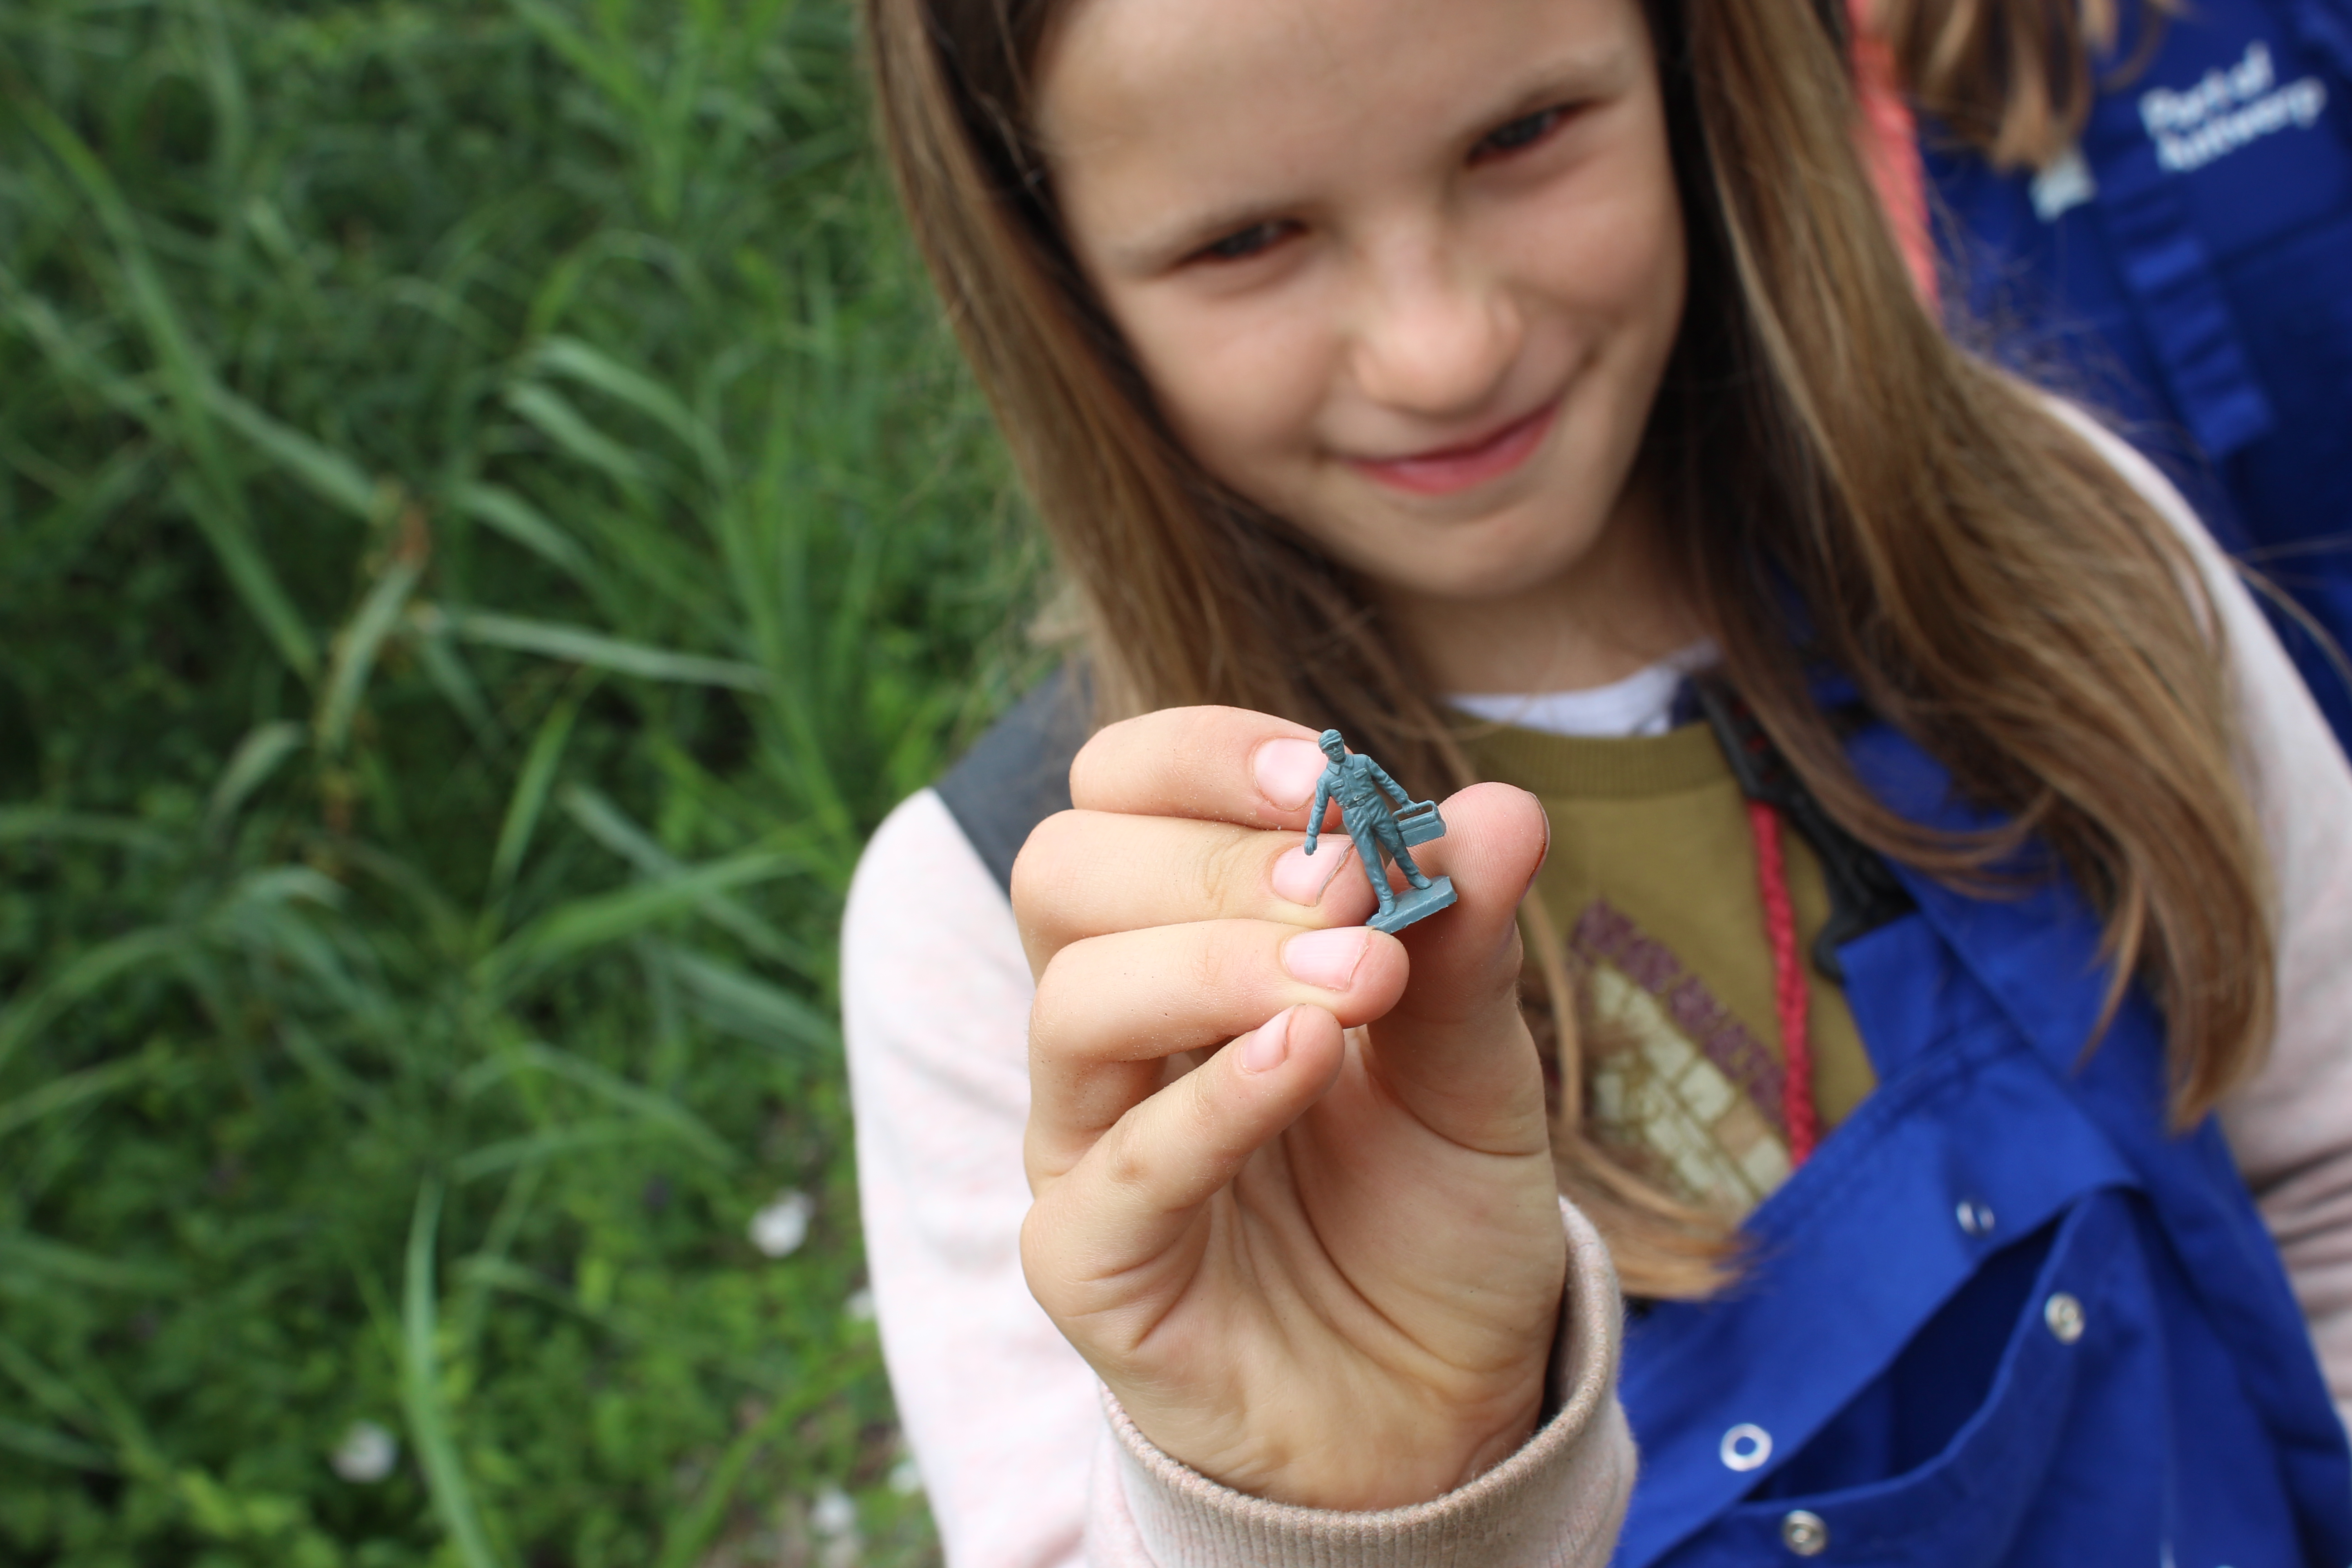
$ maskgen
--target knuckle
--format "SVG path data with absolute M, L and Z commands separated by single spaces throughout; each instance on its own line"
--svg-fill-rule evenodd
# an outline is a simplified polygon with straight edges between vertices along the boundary
M 1186 1146 L 1212 1150 L 1222 1142 L 1222 1125 L 1215 1090 L 1218 1075 L 1195 1072 L 1175 1089 L 1173 1110 L 1181 1124 L 1180 1132 Z
M 1153 1170 L 1142 1140 L 1139 1137 L 1132 1116 L 1118 1122 L 1097 1145 L 1100 1162 L 1100 1179 L 1105 1186 L 1116 1192 L 1132 1194 L 1148 1192 L 1153 1185 Z
M 1203 849 L 1201 870 L 1204 892 L 1216 908 L 1237 908 L 1255 901 L 1268 879 L 1266 845 L 1275 836 L 1245 830 L 1220 835 Z
M 1080 943 L 1060 949 L 1046 963 L 1039 976 L 1030 1013 L 1029 1043 L 1032 1058 L 1059 1059 L 1071 1055 L 1081 1014 L 1075 994 L 1080 989 L 1076 974 L 1085 962 L 1078 950 L 1086 944 Z
M 1221 908 L 1226 875 L 1226 858 L 1221 844 L 1214 840 L 1196 837 L 1188 846 L 1188 851 L 1182 858 L 1181 895 L 1195 907 L 1213 910 Z
M 1247 962 L 1221 931 L 1204 929 L 1188 947 L 1181 970 L 1181 984 L 1193 996 L 1208 999 L 1223 998 L 1243 991 L 1255 989 Z
M 1070 766 L 1069 782 L 1073 801 L 1082 808 L 1117 794 L 1122 775 L 1130 770 L 1138 752 L 1148 752 L 1147 730 L 1160 715 L 1149 714 L 1116 721 L 1098 730 L 1080 747 Z
M 1024 1219 L 1019 1235 L 1019 1254 L 1026 1284 L 1047 1314 L 1058 1321 L 1071 1315 L 1070 1293 L 1064 1282 L 1058 1220 L 1045 1203 L 1034 1204 Z
M 1078 750 L 1070 765 L 1069 783 L 1074 801 L 1089 796 L 1097 790 L 1111 763 L 1112 753 L 1118 749 L 1120 731 L 1132 721 L 1123 721 L 1096 732 Z
M 1047 917 L 1069 889 L 1085 826 L 1081 814 L 1074 810 L 1057 813 L 1038 824 L 1026 839 L 1014 862 L 1010 881 L 1010 897 L 1016 911 L 1025 922 Z

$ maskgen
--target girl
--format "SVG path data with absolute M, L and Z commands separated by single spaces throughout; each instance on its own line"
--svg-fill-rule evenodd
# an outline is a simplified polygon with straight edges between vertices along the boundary
M 845 924 L 845 994 L 873 1284 L 907 1430 L 954 1563 L 1750 1563 L 1776 1553 L 1940 1563 L 2352 1561 L 2352 1473 L 2336 1400 L 2352 1402 L 2352 778 L 2250 603 L 2154 472 L 2085 420 L 1949 348 L 1916 301 L 1846 135 L 1850 101 L 1827 29 L 1798 0 L 870 0 L 885 126 L 917 230 L 1049 528 L 1086 629 L 1082 666 L 885 824 L 863 862 Z M 1398 939 L 1364 930 L 1371 888 L 1301 847 L 1326 723 L 1444 806 L 1451 833 L 1418 852 L 1460 901 Z

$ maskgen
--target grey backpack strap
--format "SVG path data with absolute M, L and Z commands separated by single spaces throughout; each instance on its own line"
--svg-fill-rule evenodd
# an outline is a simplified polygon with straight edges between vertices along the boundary
M 1072 806 L 1067 779 L 1070 763 L 1090 733 L 1090 705 L 1084 679 L 1073 667 L 1066 666 L 1031 689 L 977 742 L 933 787 L 999 884 L 1009 892 L 1013 864 L 1031 831 L 1046 817 Z

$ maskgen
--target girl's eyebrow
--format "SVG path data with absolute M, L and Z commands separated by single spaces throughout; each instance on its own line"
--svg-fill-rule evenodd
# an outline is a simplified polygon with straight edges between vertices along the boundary
M 1467 144 L 1513 121 L 1542 110 L 1605 94 L 1619 84 L 1632 60 L 1629 49 L 1612 46 L 1541 63 L 1514 89 L 1492 100 L 1456 127 L 1452 139 Z M 1106 247 L 1104 258 L 1114 271 L 1130 274 L 1149 273 L 1180 261 L 1225 237 L 1295 211 L 1304 204 L 1299 198 L 1264 195 L 1180 216 Z
M 1620 89 L 1633 60 L 1631 51 L 1620 47 L 1590 50 L 1581 57 L 1550 62 L 1528 77 L 1527 84 L 1515 92 L 1499 99 L 1474 121 L 1461 128 L 1462 134 L 1474 139 L 1515 120 L 1550 108 L 1594 99 Z

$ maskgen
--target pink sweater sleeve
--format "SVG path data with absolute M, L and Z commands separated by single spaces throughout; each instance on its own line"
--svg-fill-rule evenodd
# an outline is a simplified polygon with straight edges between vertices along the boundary
M 2340 1415 L 2352 1427 L 2352 771 L 2298 677 L 2243 587 L 2233 582 L 2226 616 L 2260 819 L 2270 848 L 2280 921 L 2277 1030 L 2260 1075 L 2221 1106 L 2221 1121 L 2234 1154 L 2280 1248 Z
M 1029 1205 L 1021 1150 L 1029 1094 L 1024 1037 L 1033 986 L 1007 900 L 937 795 L 925 790 L 901 805 L 877 831 L 859 864 L 844 920 L 842 982 L 862 1214 L 878 1326 L 904 1431 L 953 1568 L 1041 1568 L 1080 1563 L 1087 1469 L 1103 1431 L 1096 1378 L 1028 1294 L 1018 1257 L 1019 1230 Z
M 2255 1079 L 2224 1101 L 2220 1114 L 2233 1153 L 2280 1248 L 2340 1415 L 2352 1427 L 2352 769 L 2242 580 L 2172 486 L 2137 452 L 2073 409 L 2066 412 L 2116 468 L 2158 507 L 2190 545 L 2220 616 L 2237 708 L 2242 758 L 2264 835 L 2278 914 L 2278 1021 L 2268 1058 Z
M 1111 1437 L 1097 1462 L 1089 1504 L 1088 1560 L 1097 1568 L 1213 1568 L 1244 1563 L 1276 1568 L 1603 1568 L 1612 1552 L 1635 1478 L 1634 1447 L 1615 1392 L 1622 1310 L 1607 1249 L 1589 1223 L 1563 1199 L 1561 1209 L 1570 1246 L 1569 1290 L 1553 1359 L 1553 1417 L 1514 1456 L 1460 1489 L 1422 1505 L 1374 1512 L 1339 1513 L 1267 1502 L 1213 1483 L 1158 1450 L 1106 1394 Z
M 878 830 L 859 865 L 843 925 L 843 996 L 870 1280 L 899 1415 L 952 1568 L 1020 1568 L 1085 1562 L 1117 1568 L 1225 1565 L 1604 1564 L 1631 1489 L 1634 1451 L 1614 1394 L 1622 1307 L 1605 1250 L 1583 1217 L 1562 1205 L 1570 1244 L 1570 1293 L 1555 1365 L 1557 1415 L 1521 1452 L 1459 1491 L 1413 1509 L 1345 1515 L 1266 1504 L 1216 1485 L 1160 1455 L 1133 1429 L 1028 1293 L 1018 1258 L 1019 1227 L 1029 1205 L 1020 1148 L 1028 1103 L 1025 1024 L 1034 991 L 1008 902 L 938 797 L 927 790 L 906 801 Z

